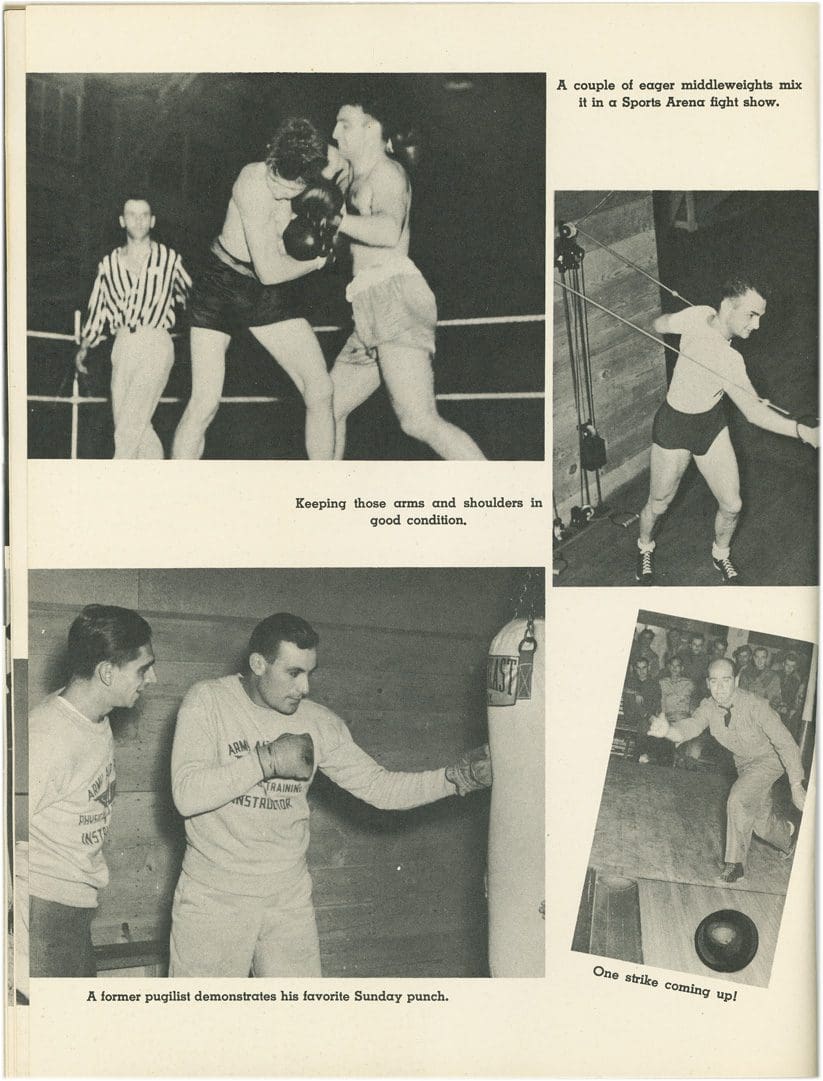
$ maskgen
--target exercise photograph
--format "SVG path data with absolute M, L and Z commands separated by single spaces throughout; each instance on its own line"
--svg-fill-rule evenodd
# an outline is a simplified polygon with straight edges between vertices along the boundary
M 14 957 L 18 994 L 27 995 L 25 979 L 105 976 L 238 977 L 540 977 L 545 969 L 544 669 L 546 664 L 543 569 L 362 569 L 31 571 L 27 708 L 16 704 Z
M 544 460 L 546 79 L 544 75 L 43 74 L 27 76 L 27 271 L 28 453 L 30 458 L 165 459 Z
M 554 582 L 560 586 L 816 585 L 818 580 L 818 201 L 816 192 L 713 191 L 559 192 L 555 198 L 553 503 Z
M 616 713 L 609 760 L 572 947 L 575 951 L 767 988 L 813 763 L 818 646 L 765 633 L 641 610 L 629 648 L 626 673 Z

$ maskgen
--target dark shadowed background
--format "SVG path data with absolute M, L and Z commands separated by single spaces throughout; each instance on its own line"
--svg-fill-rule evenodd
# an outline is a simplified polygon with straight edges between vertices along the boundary
M 192 273 L 222 224 L 233 181 L 245 163 L 262 159 L 271 134 L 286 115 L 306 115 L 329 137 L 337 110 L 352 86 L 352 76 L 279 74 L 166 74 L 36 75 L 28 78 L 28 329 L 71 332 L 74 309 L 85 309 L 98 260 L 121 240 L 117 219 L 123 199 L 138 192 L 149 198 L 157 217 L 156 237 L 180 250 Z M 383 76 L 402 122 L 420 133 L 422 154 L 413 176 L 412 254 L 437 295 L 440 319 L 544 313 L 545 185 L 545 78 L 541 75 L 413 75 Z M 209 434 L 206 457 L 302 457 L 302 403 L 288 380 L 247 334 L 230 348 L 226 395 L 287 395 L 287 406 L 224 406 Z M 544 378 L 544 326 L 541 322 L 478 328 L 440 328 L 436 369 L 438 392 L 543 390 Z M 474 434 L 489 457 L 542 458 L 543 404 L 537 401 L 444 403 L 444 414 Z M 361 410 L 351 428 L 351 457 L 423 457 L 429 452 L 398 432 L 380 396 Z M 348 333 L 349 310 L 343 295 L 348 267 L 312 275 L 309 285 L 315 324 L 342 326 L 342 331 L 320 336 L 329 363 Z M 32 394 L 63 395 L 71 344 L 29 340 L 29 389 Z M 30 406 L 30 457 L 66 456 L 69 410 L 64 406 Z M 80 457 L 108 457 L 112 453 L 109 405 L 84 405 Z M 177 362 L 166 395 L 187 396 L 190 378 L 186 335 L 177 344 Z M 89 395 L 107 394 L 109 342 L 93 356 Z M 183 407 L 176 404 L 159 407 L 156 426 L 166 444 Z

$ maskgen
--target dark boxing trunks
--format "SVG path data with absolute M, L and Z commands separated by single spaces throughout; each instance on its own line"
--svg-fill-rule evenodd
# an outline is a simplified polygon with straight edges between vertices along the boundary
M 211 251 L 195 277 L 190 306 L 190 326 L 214 330 L 232 335 L 251 327 L 268 325 L 304 316 L 302 280 L 271 285 L 262 285 L 257 279 L 232 268 Z
M 710 410 L 694 414 L 685 413 L 675 410 L 665 400 L 654 417 L 652 437 L 655 444 L 664 449 L 685 449 L 697 456 L 705 455 L 721 431 L 728 426 L 728 412 L 725 394 Z

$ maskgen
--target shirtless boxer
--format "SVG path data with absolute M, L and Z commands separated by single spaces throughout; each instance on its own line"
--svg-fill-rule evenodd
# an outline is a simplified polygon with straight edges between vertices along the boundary
M 339 232 L 351 238 L 354 277 L 347 289 L 347 299 L 352 303 L 355 328 L 335 362 L 332 372 L 336 434 L 335 458 L 344 457 L 347 417 L 379 387 L 381 374 L 404 433 L 428 445 L 443 459 L 484 459 L 484 455 L 468 435 L 438 415 L 435 398 L 432 362 L 435 350 L 436 300 L 416 265 L 408 258 L 410 234 L 411 185 L 403 166 L 388 153 L 387 115 L 382 105 L 363 96 L 340 107 L 333 135 L 342 156 L 350 165 L 352 175 Z
M 173 458 L 202 458 L 206 430 L 217 412 L 224 382 L 226 352 L 232 336 L 247 328 L 294 381 L 306 404 L 306 448 L 309 459 L 329 459 L 333 456 L 334 436 L 331 380 L 317 339 L 303 312 L 303 288 L 299 279 L 326 264 L 325 255 L 304 262 L 286 255 L 281 237 L 292 216 L 291 201 L 328 166 L 326 146 L 308 119 L 285 119 L 273 137 L 266 160 L 245 166 L 236 180 L 221 233 L 212 245 L 207 262 L 196 281 L 191 304 L 192 395 L 174 435 Z
M 755 285 L 742 278 L 732 278 L 721 287 L 719 309 L 699 305 L 656 319 L 654 327 L 657 334 L 679 334 L 682 351 L 678 356 L 668 393 L 654 419 L 649 498 L 640 515 L 636 578 L 643 586 L 655 583 L 653 529 L 671 503 L 692 457 L 717 501 L 712 561 L 726 584 L 741 585 L 740 575 L 730 559 L 730 546 L 742 507 L 736 456 L 729 435 L 726 397 L 730 398 L 750 422 L 765 430 L 795 438 L 816 448 L 819 444 L 819 430 L 777 414 L 761 401 L 749 379 L 742 356 L 729 345 L 733 338 L 747 339 L 758 328 L 766 310 L 766 301 Z

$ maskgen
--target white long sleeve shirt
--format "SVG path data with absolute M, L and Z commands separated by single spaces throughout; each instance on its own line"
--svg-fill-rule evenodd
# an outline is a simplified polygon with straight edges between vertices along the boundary
M 172 752 L 172 789 L 176 807 L 185 818 L 187 845 L 183 867 L 190 877 L 231 893 L 262 896 L 274 890 L 278 875 L 304 862 L 309 842 L 309 808 L 307 796 L 311 781 L 263 780 L 256 745 L 273 740 L 285 733 L 308 733 L 314 742 L 315 768 L 323 771 L 331 780 L 366 802 L 383 809 L 410 809 L 456 793 L 442 769 L 417 772 L 395 772 L 384 769 L 355 743 L 345 723 L 328 709 L 306 698 L 290 717 L 252 703 L 237 675 L 195 684 L 187 693 L 179 711 Z
M 76 907 L 96 908 L 99 889 L 108 884 L 108 870 L 102 850 L 110 822 L 115 789 L 115 774 L 112 735 L 108 719 L 92 722 L 58 694 L 53 694 L 38 705 L 29 716 L 29 873 L 30 893 L 40 898 Z

